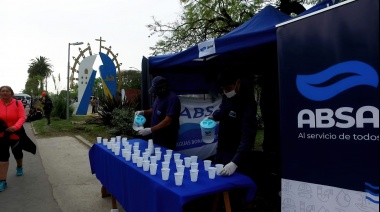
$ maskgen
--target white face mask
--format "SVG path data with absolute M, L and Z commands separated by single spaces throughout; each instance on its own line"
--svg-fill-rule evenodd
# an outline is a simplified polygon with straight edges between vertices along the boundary
M 236 94 L 235 90 L 233 90 L 231 91 L 226 93 L 225 91 L 224 93 L 227 98 L 231 98 L 236 95 Z

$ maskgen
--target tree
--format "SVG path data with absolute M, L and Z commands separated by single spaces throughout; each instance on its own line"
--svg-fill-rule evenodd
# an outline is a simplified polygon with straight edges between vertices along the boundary
M 52 71 L 53 66 L 50 62 L 48 58 L 41 56 L 39 57 L 34 58 L 36 59 L 31 59 L 31 63 L 29 64 L 28 73 L 29 74 L 28 78 L 32 78 L 37 76 L 44 77 L 42 78 L 46 80 L 46 85 L 45 89 L 47 90 L 47 78 L 52 75 L 53 71 L 53 69 Z M 40 83 L 40 90 L 43 90 L 44 84 L 43 80 L 41 80 Z
M 150 36 L 156 35 L 162 38 L 154 46 L 149 49 L 153 51 L 152 55 L 168 54 L 182 51 L 199 43 L 213 38 L 217 38 L 231 31 L 245 22 L 267 5 L 271 5 L 276 7 L 280 10 L 289 15 L 293 13 L 298 14 L 306 10 L 301 4 L 314 4 L 323 0 L 243 0 L 239 1 L 235 0 L 181 0 L 183 11 L 180 19 L 169 23 L 162 23 L 153 17 L 153 23 L 146 26 L 151 32 Z
M 29 76 L 26 82 L 24 91 L 22 92 L 25 93 L 26 93 L 34 97 L 39 95 L 42 91 L 42 89 L 39 89 L 39 86 L 44 79 L 42 76 L 37 75 L 33 77 L 31 77 Z
M 141 72 L 136 70 L 122 70 L 119 74 L 118 72 L 118 77 L 120 80 L 121 84 L 121 88 L 128 89 L 141 89 Z

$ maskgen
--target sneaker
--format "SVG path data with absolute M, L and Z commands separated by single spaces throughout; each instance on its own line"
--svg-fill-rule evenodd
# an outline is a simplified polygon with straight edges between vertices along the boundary
M 21 167 L 17 167 L 16 172 L 17 177 L 18 176 L 22 176 L 23 174 L 23 168 Z
M 0 181 L 0 192 L 4 191 L 6 189 L 7 185 L 6 181 Z

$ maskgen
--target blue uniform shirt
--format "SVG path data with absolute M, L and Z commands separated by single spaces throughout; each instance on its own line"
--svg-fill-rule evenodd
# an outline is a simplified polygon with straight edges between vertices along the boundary
M 155 126 L 163 120 L 164 120 L 166 116 L 171 116 L 173 121 L 170 125 L 166 127 L 153 132 L 152 136 L 154 143 L 171 149 L 175 149 L 178 138 L 179 123 L 179 119 L 181 107 L 180 101 L 177 95 L 174 92 L 170 91 L 163 97 L 156 97 L 153 104 L 152 111 L 151 122 L 151 126 Z

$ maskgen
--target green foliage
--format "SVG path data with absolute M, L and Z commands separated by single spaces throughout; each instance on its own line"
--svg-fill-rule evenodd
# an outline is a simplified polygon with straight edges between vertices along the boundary
M 119 94 L 117 97 L 111 98 L 107 96 L 99 98 L 99 102 L 98 115 L 86 121 L 87 123 L 91 124 L 99 124 L 104 125 L 109 127 L 109 133 L 116 135 L 127 135 L 132 136 L 136 135 L 132 128 L 134 113 L 138 106 L 140 98 L 138 97 L 132 100 L 122 102 Z
M 180 20 L 170 23 L 163 24 L 159 21 L 153 18 L 154 23 L 147 26 L 152 33 L 150 35 L 157 35 L 163 39 L 158 41 L 155 46 L 150 48 L 153 52 L 153 55 L 161 54 L 165 54 L 182 51 L 200 42 L 213 38 L 217 38 L 231 31 L 245 22 L 256 13 L 264 6 L 264 1 L 262 0 L 241 1 L 231 0 L 182 0 L 183 10 Z
M 121 72 L 117 74 L 118 76 L 118 82 L 121 83 L 121 88 L 128 89 L 141 89 L 141 71 L 133 70 L 122 70 Z
M 53 104 L 53 110 L 51 114 L 52 117 L 57 117 L 61 119 L 66 119 L 66 92 L 62 92 L 58 95 L 52 95 L 51 97 Z M 69 107 L 69 116 L 72 114 L 74 109 L 70 106 Z
M 112 116 L 110 133 L 116 135 L 135 135 L 135 131 L 132 129 L 134 113 L 134 108 L 131 108 L 128 107 L 124 108 L 117 108 L 112 111 Z
M 53 66 L 50 62 L 48 58 L 41 56 L 39 57 L 34 58 L 36 59 L 31 59 L 31 62 L 27 71 L 29 75 L 28 74 L 28 78 L 32 78 L 38 76 L 43 79 L 41 81 L 39 78 L 39 89 L 42 90 L 43 90 L 44 84 L 44 79 L 48 79 L 46 78 L 52 75 L 53 69 L 52 71 Z

